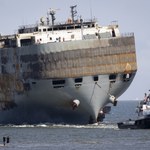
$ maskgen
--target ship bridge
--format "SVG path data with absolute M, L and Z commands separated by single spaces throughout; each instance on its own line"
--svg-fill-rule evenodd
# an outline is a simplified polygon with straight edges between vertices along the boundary
M 37 44 L 43 44 L 57 42 L 63 42 L 79 40 L 100 39 L 106 38 L 119 37 L 120 35 L 118 25 L 115 24 L 107 26 L 99 26 L 96 20 L 97 19 L 83 20 L 82 18 L 78 19 L 75 19 L 76 13 L 76 11 L 74 10 L 76 6 L 72 6 L 71 9 L 71 18 L 67 19 L 67 21 L 63 23 L 55 23 L 55 12 L 56 11 L 52 10 L 48 13 L 51 17 L 51 23 L 50 25 L 49 15 L 46 22 L 43 18 L 43 16 L 40 20 L 40 23 L 33 25 L 22 26 L 18 29 L 18 33 L 14 35 L 8 36 L 1 36 L 0 39 L 0 48 L 17 47 L 27 46 Z

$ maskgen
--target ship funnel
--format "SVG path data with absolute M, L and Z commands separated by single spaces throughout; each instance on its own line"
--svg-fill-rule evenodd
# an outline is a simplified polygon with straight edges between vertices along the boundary
M 110 95 L 109 99 L 111 103 L 115 106 L 117 105 L 117 101 L 115 97 L 116 96 Z
M 72 106 L 73 110 L 79 106 L 80 105 L 80 101 L 76 99 L 74 101 L 73 99 Z

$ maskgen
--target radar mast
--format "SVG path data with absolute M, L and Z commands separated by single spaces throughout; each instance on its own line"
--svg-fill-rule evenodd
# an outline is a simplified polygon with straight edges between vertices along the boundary
M 54 21 L 56 20 L 55 13 L 56 15 L 56 11 L 54 9 L 50 9 L 51 20 L 52 22 L 52 26 L 54 26 Z
M 49 16 L 51 16 L 51 20 L 52 26 L 54 26 L 56 18 L 55 15 L 57 10 L 60 10 L 58 9 L 53 9 L 51 7 L 47 14 L 47 25 L 49 25 L 50 20 Z
M 75 23 L 75 17 L 77 13 L 76 9 L 77 5 L 72 6 L 70 7 L 71 9 L 71 14 L 72 22 Z

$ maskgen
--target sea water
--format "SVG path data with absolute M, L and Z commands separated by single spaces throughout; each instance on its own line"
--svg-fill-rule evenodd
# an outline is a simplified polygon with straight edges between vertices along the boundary
M 112 107 L 112 111 L 107 115 L 103 123 L 98 125 L 97 124 L 91 125 L 65 125 L 61 124 L 57 125 L 53 124 L 26 125 L 16 126 L 14 125 L 0 126 L 0 149 L 7 150 L 65 150 L 150 150 L 150 130 L 138 130 L 122 129 L 118 129 L 117 122 L 123 121 L 128 119 L 132 119 L 136 118 L 137 114 L 135 113 L 135 109 L 138 103 L 137 101 L 120 101 L 117 107 Z M 3 146 L 3 137 L 9 137 L 11 142 Z

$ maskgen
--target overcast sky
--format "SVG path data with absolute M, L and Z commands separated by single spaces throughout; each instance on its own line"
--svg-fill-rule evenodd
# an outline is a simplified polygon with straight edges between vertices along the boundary
M 48 9 L 51 8 L 57 9 L 57 13 L 56 16 L 58 21 L 66 21 L 69 16 L 70 18 L 70 6 L 77 4 L 78 15 L 83 18 L 87 18 L 96 17 L 100 25 L 106 25 L 110 24 L 114 20 L 118 21 L 121 33 L 134 32 L 136 45 L 137 55 L 138 70 L 135 78 L 131 85 L 128 89 L 119 99 L 129 100 L 132 99 L 142 99 L 144 95 L 150 88 L 150 15 L 149 17 L 150 11 L 150 0 L 0 0 L 0 34 L 10 34 L 15 33 L 19 25 L 33 24 L 37 22 L 39 18 L 46 15 Z

